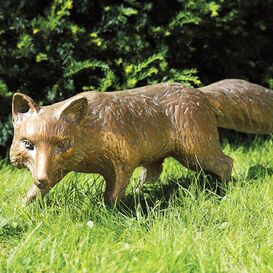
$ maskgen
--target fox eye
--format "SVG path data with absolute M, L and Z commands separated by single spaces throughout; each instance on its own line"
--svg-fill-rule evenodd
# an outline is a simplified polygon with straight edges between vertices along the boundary
M 22 143 L 23 143 L 25 148 L 28 150 L 34 150 L 34 145 L 28 140 L 24 139 L 23 141 L 22 139 Z
M 56 144 L 57 149 L 59 152 L 63 152 L 70 148 L 71 146 L 71 141 L 68 139 L 61 141 Z

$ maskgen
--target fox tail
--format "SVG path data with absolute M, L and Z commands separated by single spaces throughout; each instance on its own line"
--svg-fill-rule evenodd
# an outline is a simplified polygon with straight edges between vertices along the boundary
M 206 95 L 212 107 L 216 117 L 217 123 L 217 127 L 236 130 L 237 131 L 246 133 L 263 134 L 268 134 L 273 132 L 273 90 L 264 87 L 244 80 L 234 79 L 226 79 L 198 89 Z

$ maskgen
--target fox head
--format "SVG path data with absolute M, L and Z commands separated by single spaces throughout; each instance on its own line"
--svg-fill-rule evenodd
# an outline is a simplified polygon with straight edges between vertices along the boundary
M 77 145 L 81 143 L 79 131 L 80 127 L 84 121 L 86 115 L 88 103 L 86 98 L 77 96 L 71 99 L 48 106 L 39 107 L 29 96 L 19 93 L 13 95 L 12 108 L 12 113 L 14 129 L 14 136 L 10 151 L 10 159 L 13 164 L 17 166 L 26 166 L 31 172 L 36 186 L 41 189 L 48 189 L 52 187 L 56 184 L 75 162 L 81 160 L 81 156 L 78 151 Z

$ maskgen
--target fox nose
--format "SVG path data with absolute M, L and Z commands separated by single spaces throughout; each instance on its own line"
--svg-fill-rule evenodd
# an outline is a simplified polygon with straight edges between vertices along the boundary
M 41 149 L 39 151 L 38 149 L 37 156 L 35 162 L 35 167 L 33 175 L 35 180 L 36 180 L 35 183 L 38 188 L 42 189 L 48 186 L 49 182 L 49 172 L 48 174 L 49 166 L 49 157 L 46 151 L 47 148 L 48 150 L 48 146 L 43 146 L 39 148 Z
M 41 189 L 45 188 L 48 184 L 48 178 L 46 177 L 42 177 L 44 178 L 40 178 L 36 179 L 35 183 L 37 187 Z

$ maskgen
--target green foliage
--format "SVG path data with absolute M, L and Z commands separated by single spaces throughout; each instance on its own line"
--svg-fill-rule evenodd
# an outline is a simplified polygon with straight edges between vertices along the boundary
M 6 84 L 3 80 L 0 80 L 0 95 L 5 96 L 3 97 L 7 97 L 11 95 L 11 94 L 8 90 L 8 88 Z
M 103 91 L 107 90 L 107 88 L 114 85 L 115 78 L 115 74 L 113 72 L 106 63 L 101 61 L 95 60 L 85 60 L 83 61 L 76 61 L 70 64 L 65 70 L 64 77 L 68 78 L 79 73 L 80 71 L 87 70 L 91 70 L 90 73 L 91 74 L 93 69 L 94 70 L 99 68 L 104 74 L 99 80 L 98 89 L 98 90 Z M 82 90 L 93 90 L 97 88 L 98 87 L 92 86 L 84 86 L 83 85 Z
M 169 1 L 151 0 L 142 2 L 134 0 L 110 1 L 87 1 L 64 0 L 44 1 L 9 0 L 0 2 L 0 116 L 1 128 L 6 128 L 7 117 L 11 108 L 11 95 L 18 90 L 31 96 L 41 103 L 48 104 L 68 97 L 82 91 L 91 90 L 108 91 L 135 87 L 165 81 L 176 81 L 195 86 L 230 77 L 244 78 L 272 87 L 272 26 L 270 22 L 273 11 L 272 1 L 229 1 L 217 0 L 213 1 L 173 0 Z M 1 145 L 6 145 L 11 136 L 6 137 L 6 131 L 0 129 Z
M 50 272 L 54 273 L 89 272 L 103 273 L 110 272 L 154 273 L 161 272 L 182 272 L 186 273 L 201 272 L 221 272 L 236 273 L 240 272 L 257 273 L 273 273 L 273 267 L 273 181 L 272 177 L 273 169 L 272 153 L 273 147 L 273 140 L 262 141 L 257 139 L 248 147 L 225 145 L 224 152 L 234 159 L 234 181 L 221 186 L 226 194 L 218 196 L 213 187 L 209 187 L 207 179 L 201 180 L 199 175 L 184 168 L 173 160 L 166 160 L 160 181 L 150 184 L 145 184 L 140 193 L 136 193 L 137 178 L 136 173 L 132 179 L 124 200 L 124 205 L 118 209 L 107 209 L 103 203 L 103 179 L 95 174 L 82 174 L 70 173 L 47 196 L 44 201 L 34 203 L 25 209 L 21 207 L 21 199 L 27 187 L 31 182 L 30 172 L 13 168 L 0 162 L 0 202 L 1 206 L 0 223 L 0 272 Z M 188 186 L 186 181 L 190 181 Z
M 273 78 L 269 78 L 268 81 L 269 86 L 272 90 L 273 88 Z
M 2 121 L 4 122 L 0 123 L 0 133 L 1 131 L 0 138 L 0 146 L 4 146 L 8 141 L 9 139 L 10 141 L 10 136 L 12 133 L 12 128 L 11 119 L 9 118 L 6 119 Z

